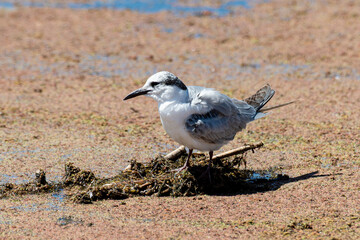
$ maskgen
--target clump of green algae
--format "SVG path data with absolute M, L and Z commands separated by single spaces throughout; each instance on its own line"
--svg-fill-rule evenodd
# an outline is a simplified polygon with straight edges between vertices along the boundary
M 257 171 L 242 169 L 238 166 L 245 161 L 244 155 L 219 159 L 213 162 L 210 172 L 205 174 L 207 167 L 207 161 L 204 154 L 196 155 L 192 160 L 192 165 L 187 170 L 177 174 L 172 170 L 181 167 L 184 163 L 187 156 L 185 153 L 172 160 L 159 156 L 152 160 L 149 164 L 145 164 L 132 160 L 130 165 L 124 170 L 119 172 L 116 176 L 108 178 L 98 178 L 90 171 L 82 170 L 71 163 L 65 164 L 65 173 L 61 182 L 57 183 L 50 183 L 46 181 L 45 172 L 40 169 L 36 174 L 36 179 L 32 182 L 21 184 L 8 184 L 0 185 L 0 198 L 13 195 L 41 193 L 58 191 L 60 189 L 65 189 L 67 195 L 73 201 L 77 203 L 90 203 L 93 201 L 107 199 L 123 199 L 135 196 L 192 196 L 202 194 L 237 194 L 246 192 L 270 190 L 272 186 L 270 181 L 287 179 L 288 176 L 267 171 Z M 257 178 L 253 179 L 254 174 L 268 177 Z

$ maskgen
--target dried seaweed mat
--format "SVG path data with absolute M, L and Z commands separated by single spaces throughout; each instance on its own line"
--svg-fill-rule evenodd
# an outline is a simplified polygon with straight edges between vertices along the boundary
M 61 182 L 57 183 L 50 183 L 46 181 L 45 171 L 38 170 L 34 181 L 24 184 L 12 184 L 8 183 L 0 186 L 0 198 L 12 195 L 16 195 L 42 193 L 58 191 L 63 188 L 70 200 L 79 203 L 90 203 L 93 201 L 105 199 L 123 199 L 134 196 L 192 196 L 202 194 L 237 194 L 261 191 L 271 190 L 274 180 L 281 180 L 288 179 L 288 176 L 276 173 L 276 170 L 262 170 L 258 171 L 250 170 L 240 166 L 242 163 L 246 165 L 244 153 L 249 150 L 253 150 L 262 146 L 262 143 L 252 145 L 248 145 L 243 147 L 214 157 L 214 160 L 210 172 L 206 172 L 208 160 L 204 154 L 196 154 L 191 160 L 191 167 L 184 171 L 177 174 L 172 170 L 181 167 L 184 163 L 187 156 L 184 149 L 178 149 L 164 157 L 159 156 L 152 160 L 149 164 L 145 164 L 132 160 L 129 166 L 115 176 L 110 178 L 98 178 L 90 171 L 82 170 L 71 163 L 65 164 L 65 173 Z

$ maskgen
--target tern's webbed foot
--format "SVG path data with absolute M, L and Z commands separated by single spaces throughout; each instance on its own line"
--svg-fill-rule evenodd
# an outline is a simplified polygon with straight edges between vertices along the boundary
M 189 149 L 189 152 L 188 157 L 183 167 L 176 169 L 170 171 L 176 172 L 175 175 L 176 175 L 182 171 L 186 170 L 187 168 L 188 170 L 189 164 L 189 160 L 192 154 L 193 150 L 194 149 Z
M 185 165 L 183 167 L 171 170 L 172 172 L 176 172 L 175 175 L 176 175 L 183 171 L 188 169 L 188 167 L 189 166 Z

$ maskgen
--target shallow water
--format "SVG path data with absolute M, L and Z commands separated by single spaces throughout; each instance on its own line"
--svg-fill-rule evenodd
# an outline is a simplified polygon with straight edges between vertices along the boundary
M 65 201 L 59 201 L 56 199 L 52 198 L 49 202 L 42 204 L 23 204 L 15 206 L 10 207 L 10 209 L 14 209 L 18 211 L 28 212 L 45 211 L 57 211 L 55 212 L 62 211 L 66 211 L 66 208 L 60 204 Z
M 20 52 L 13 52 L 0 55 L 0 67 L 19 71 L 28 70 L 38 72 L 43 75 L 50 74 L 54 76 L 60 76 L 89 75 L 110 78 L 118 76 L 129 76 L 142 79 L 163 69 L 167 69 L 171 71 L 179 66 L 180 60 L 174 58 L 172 62 L 164 63 L 160 69 L 152 62 L 144 56 L 138 56 L 136 60 L 129 59 L 125 57 L 116 55 L 108 56 L 99 54 L 93 55 L 84 54 L 76 57 L 79 61 L 79 63 L 70 67 L 67 61 L 59 61 L 55 63 L 48 63 L 39 59 L 30 59 L 24 58 Z M 206 64 L 202 63 L 202 59 L 207 57 L 199 55 L 195 56 L 188 56 L 186 60 L 180 62 L 182 64 L 200 71 L 204 74 L 213 74 L 215 69 L 220 72 L 226 71 L 232 74 L 225 74 L 225 80 L 229 81 L 238 79 L 240 76 L 249 75 L 252 77 L 259 75 L 266 78 L 279 77 L 285 80 L 289 80 L 295 76 L 309 80 L 321 79 L 325 79 L 329 78 L 339 80 L 353 79 L 360 80 L 360 74 L 357 70 L 352 68 L 340 69 L 332 69 L 330 73 L 328 69 L 319 70 L 314 70 L 313 66 L 309 64 L 305 65 L 287 64 L 283 63 L 277 64 L 251 62 L 253 63 L 244 64 L 228 61 L 224 62 L 216 59 L 211 59 L 211 64 Z M 22 76 L 23 79 L 35 77 L 32 74 Z M 139 61 L 145 67 L 139 68 Z M 67 57 L 71 58 L 75 56 L 70 53 Z M 198 37 L 207 37 L 199 33 Z
M 179 15 L 200 15 L 204 13 L 217 16 L 223 16 L 233 13 L 233 8 L 240 7 L 249 9 L 254 1 L 252 0 L 223 1 L 223 3 L 216 7 L 208 6 L 199 1 L 193 0 L 189 6 L 183 5 L 178 0 L 137 0 L 133 1 L 123 0 L 115 0 L 93 1 L 79 3 L 70 1 L 66 3 L 59 1 L 50 1 L 46 0 L 32 1 L 9 1 L 0 2 L 0 8 L 9 9 L 15 9 L 16 4 L 27 7 L 48 7 L 61 8 L 84 9 L 110 9 L 123 10 L 127 9 L 144 13 L 154 13 L 162 11 L 169 11 Z
M 24 178 L 17 175 L 0 174 L 0 185 L 8 183 L 20 184 L 24 183 L 28 183 L 29 181 L 30 180 L 22 179 Z
M 256 172 L 253 172 L 249 179 L 249 180 L 253 181 L 260 180 L 269 180 L 273 178 L 272 174 L 270 173 L 272 172 L 264 173 L 264 174 Z

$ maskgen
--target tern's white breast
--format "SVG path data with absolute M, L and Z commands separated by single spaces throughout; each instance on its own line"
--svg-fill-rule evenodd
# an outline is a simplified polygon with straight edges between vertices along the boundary
M 189 141 L 190 137 L 186 130 L 185 125 L 185 121 L 189 115 L 190 109 L 190 103 L 182 103 L 166 102 L 159 105 L 159 111 L 162 124 L 165 130 L 171 138 L 183 145 L 187 146 Z
M 181 103 L 169 102 L 159 103 L 159 111 L 162 124 L 165 130 L 169 136 L 177 142 L 191 149 L 195 149 L 203 151 L 210 151 L 217 150 L 224 144 L 210 144 L 200 140 L 192 137 L 187 130 L 185 124 L 186 119 L 192 114 L 194 113 L 195 109 L 193 109 L 190 103 Z

